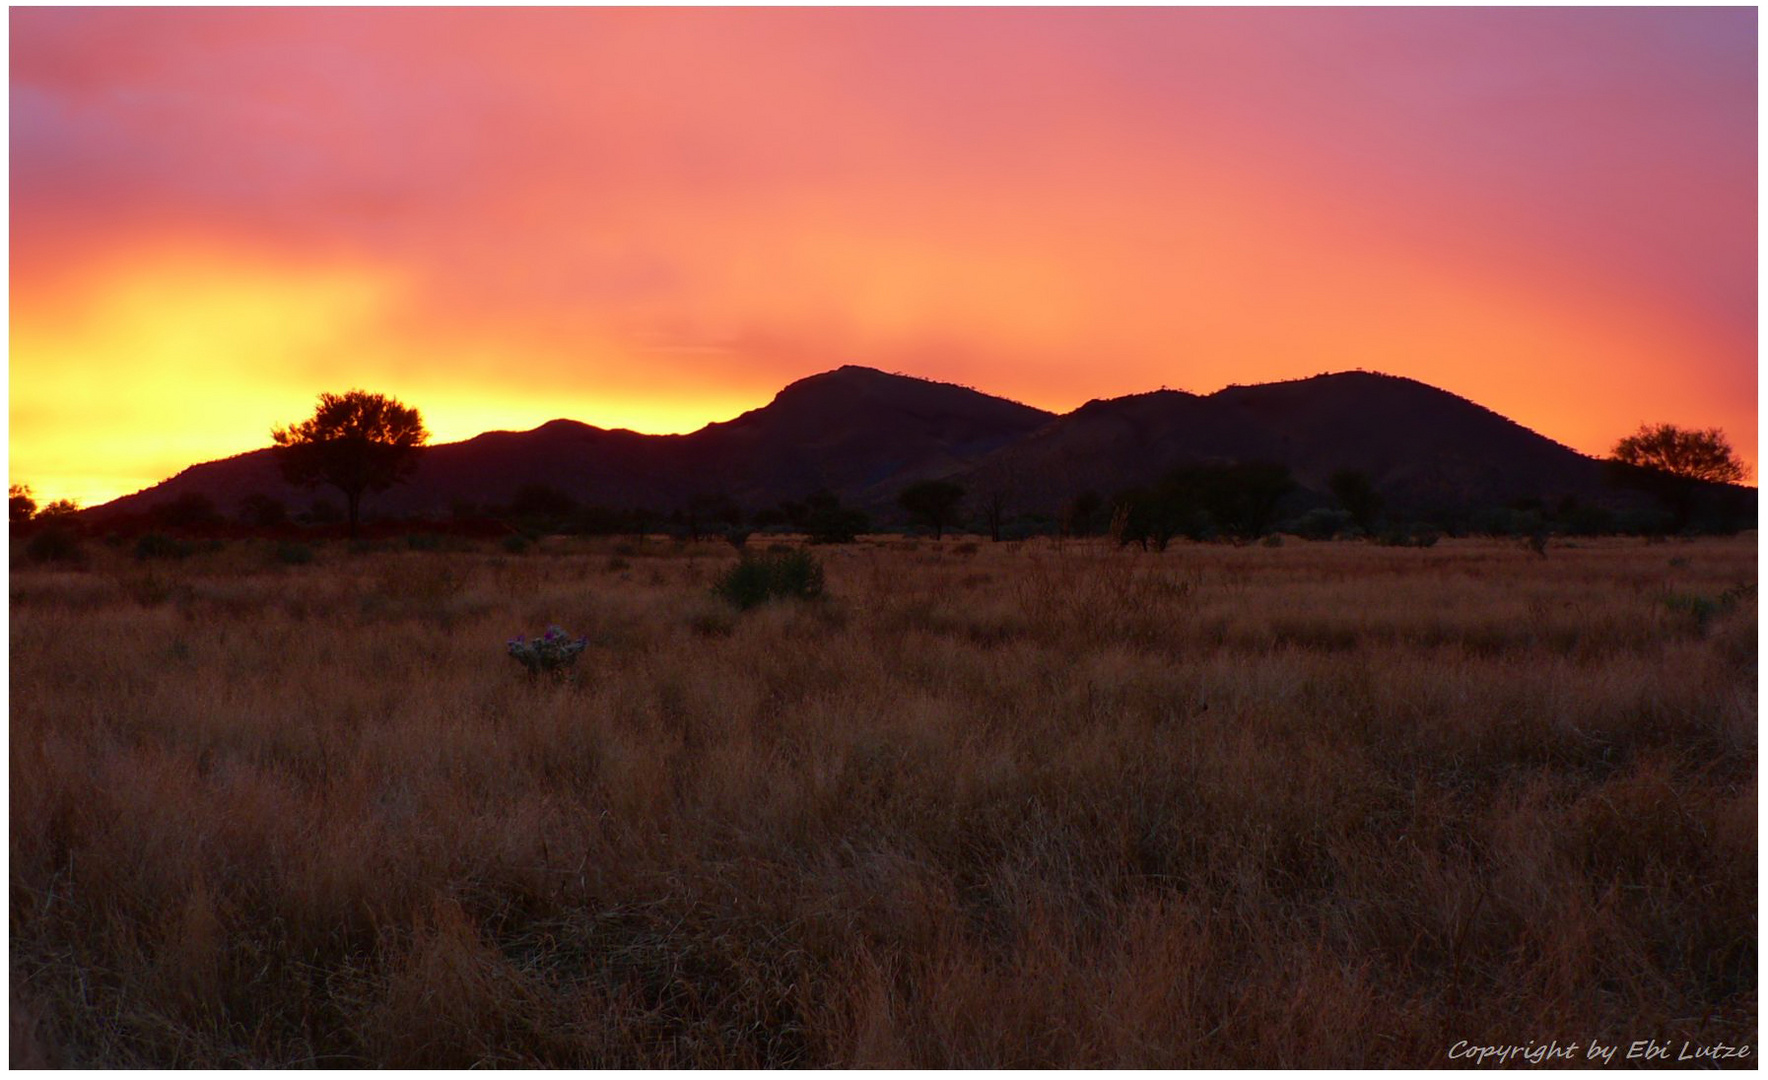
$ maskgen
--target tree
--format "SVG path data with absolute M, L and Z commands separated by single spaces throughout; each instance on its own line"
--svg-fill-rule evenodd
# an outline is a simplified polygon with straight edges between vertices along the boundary
M 72 522 L 81 510 L 76 500 L 61 499 L 49 503 L 38 510 L 32 520 L 41 523 L 63 523 Z
M 9 521 L 13 524 L 21 524 L 29 522 L 35 513 L 37 506 L 29 485 L 14 485 L 9 485 Z
M 1077 494 L 1069 503 L 1063 512 L 1061 529 L 1068 536 L 1083 536 L 1092 535 L 1097 529 L 1097 518 L 1101 509 L 1104 505 L 1102 498 L 1096 490 L 1088 489 Z
M 1377 516 L 1383 504 L 1383 498 L 1375 489 L 1368 475 L 1361 470 L 1341 469 L 1329 476 L 1328 486 L 1358 528 L 1367 534 L 1373 532 Z
M 964 489 L 955 483 L 939 480 L 929 480 L 914 484 L 903 490 L 899 496 L 899 504 L 914 518 L 934 529 L 936 539 L 942 538 L 944 528 L 955 523 L 958 506 L 965 495 Z
M 342 395 L 322 393 L 313 417 L 297 424 L 272 430 L 281 472 L 290 483 L 310 487 L 324 483 L 338 489 L 345 497 L 350 537 L 357 536 L 362 494 L 381 491 L 408 478 L 416 466 L 419 450 L 429 438 L 418 411 L 384 395 L 352 390 Z
M 1611 471 L 1618 483 L 1648 492 L 1658 498 L 1670 515 L 1672 530 L 1680 532 L 1690 526 L 1697 491 L 1705 484 L 1735 484 L 1748 475 L 1721 429 L 1686 430 L 1667 423 L 1642 425 L 1639 431 L 1618 441 L 1611 456 Z
M 871 526 L 869 516 L 862 511 L 842 506 L 837 495 L 827 491 L 820 491 L 807 497 L 803 502 L 802 528 L 812 543 L 822 544 L 851 543 Z
M 1613 458 L 1624 465 L 1656 471 L 1686 480 L 1711 483 L 1738 483 L 1747 477 L 1747 469 L 1739 460 L 1721 429 L 1691 430 L 1665 424 L 1642 425 L 1638 432 L 1619 441 L 1613 450 Z

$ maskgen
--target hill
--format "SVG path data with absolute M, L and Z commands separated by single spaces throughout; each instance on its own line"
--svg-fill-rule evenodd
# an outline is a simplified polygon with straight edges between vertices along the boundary
M 725 493 L 752 510 L 825 489 L 878 504 L 894 498 L 896 484 L 952 472 L 1050 422 L 1053 414 L 963 387 L 851 366 L 792 382 L 763 407 L 684 435 L 648 435 L 560 419 L 523 432 L 499 431 L 425 449 L 411 481 L 366 500 L 369 516 L 446 515 L 458 504 L 502 504 L 525 485 L 545 485 L 587 505 L 673 509 L 697 494 Z M 252 494 L 265 494 L 300 509 L 326 493 L 297 488 L 283 482 L 269 448 L 188 468 L 163 483 L 88 511 L 94 518 L 141 513 L 190 495 L 204 495 L 229 516 Z
M 1520 498 L 1614 500 L 1598 462 L 1468 400 L 1411 379 L 1361 372 L 1347 372 L 1261 385 L 1231 387 L 1206 396 L 1166 390 L 1089 403 L 962 471 L 956 479 L 977 492 L 1008 485 L 1026 506 L 1052 507 L 1079 490 L 1109 491 L 1150 482 L 1177 464 L 1265 460 L 1287 465 L 1302 488 L 1324 496 L 1330 474 L 1341 469 L 1362 470 L 1394 504 L 1421 507 L 1507 503 Z

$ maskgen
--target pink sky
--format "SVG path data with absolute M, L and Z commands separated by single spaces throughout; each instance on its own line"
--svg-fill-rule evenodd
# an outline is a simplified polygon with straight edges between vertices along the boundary
M 414 403 L 442 441 L 564 417 L 649 431 L 686 431 L 757 405 L 789 380 L 851 362 L 969 384 L 1052 410 L 1164 385 L 1200 391 L 1363 366 L 1441 385 L 1591 454 L 1648 420 L 1724 428 L 1753 467 L 1756 455 L 1756 12 L 1752 9 L 15 9 L 11 17 L 11 480 L 92 503 L 148 485 L 191 463 L 267 445 L 270 426 L 300 417 L 319 391 L 364 386 Z

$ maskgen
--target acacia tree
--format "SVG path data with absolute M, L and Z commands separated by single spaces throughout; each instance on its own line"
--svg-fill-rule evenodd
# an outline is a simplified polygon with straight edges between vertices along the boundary
M 1734 484 L 1746 479 L 1747 471 L 1721 429 L 1684 429 L 1668 423 L 1642 425 L 1639 431 L 1618 441 L 1610 459 L 1619 482 L 1651 493 L 1661 501 L 1670 514 L 1673 530 L 1680 531 L 1688 526 L 1692 516 L 1697 489 L 1703 484 Z
M 283 475 L 290 483 L 308 487 L 327 484 L 340 490 L 346 501 L 350 537 L 357 536 L 361 501 L 364 492 L 379 492 L 408 478 L 417 465 L 418 451 L 430 437 L 417 410 L 383 395 L 353 389 L 342 395 L 322 393 L 313 416 L 297 424 L 273 429 L 272 436 Z
M 1614 459 L 1625 465 L 1653 470 L 1686 480 L 1714 483 L 1735 483 L 1745 479 L 1747 472 L 1721 429 L 1690 430 L 1665 423 L 1643 425 L 1638 432 L 1619 441 L 1613 452 Z
M 913 517 L 934 529 L 936 540 L 942 538 L 944 528 L 955 523 L 958 506 L 966 493 L 962 487 L 949 481 L 929 480 L 911 485 L 899 494 L 899 505 Z

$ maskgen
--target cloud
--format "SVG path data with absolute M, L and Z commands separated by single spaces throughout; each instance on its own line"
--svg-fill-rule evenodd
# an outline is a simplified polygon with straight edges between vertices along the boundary
M 335 321 L 327 349 L 310 343 L 278 361 L 324 388 L 392 378 L 465 409 L 473 388 L 513 418 L 560 414 L 679 431 L 753 405 L 789 378 L 852 361 L 956 379 L 1052 408 L 1165 383 L 1199 389 L 1362 364 L 1445 385 L 1591 451 L 1644 416 L 1723 425 L 1752 445 L 1755 330 L 1753 11 L 1448 10 L 18 9 L 12 13 L 14 319 L 46 324 L 29 305 L 103 304 L 122 261 L 150 280 L 158 262 L 202 250 L 211 274 L 275 283 L 322 273 L 399 284 L 365 319 Z M 14 341 L 15 404 L 68 343 Z M 80 362 L 127 380 L 138 363 L 117 330 Z M 199 321 L 221 299 L 200 291 L 166 298 L 170 321 Z M 1603 394 L 1566 397 L 1564 387 L 1601 384 Z

